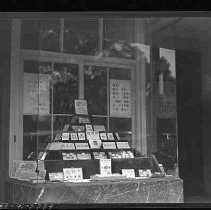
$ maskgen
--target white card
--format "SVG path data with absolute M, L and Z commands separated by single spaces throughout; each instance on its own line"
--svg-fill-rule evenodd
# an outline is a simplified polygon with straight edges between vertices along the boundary
M 88 150 L 89 148 L 89 144 L 87 143 L 75 143 L 75 145 L 76 149 L 83 150 Z
M 58 181 L 56 180 L 60 181 L 63 181 L 64 179 L 64 177 L 62 172 L 58 172 L 56 173 L 49 173 L 49 177 L 50 181 Z
M 83 179 L 83 175 L 82 168 L 63 168 L 64 178 L 65 181 L 72 180 L 76 180 L 74 179 L 78 180 Z
M 115 140 L 113 134 L 114 133 L 108 132 L 107 134 L 108 140 Z
M 150 169 L 142 170 L 144 169 L 139 169 L 139 176 L 142 177 L 151 177 L 152 174 Z
M 99 139 L 90 139 L 89 142 L 90 148 L 93 149 L 100 149 L 101 145 L 101 140 Z
M 75 106 L 75 113 L 79 115 L 88 115 L 87 105 L 87 101 L 85 100 L 74 100 Z
M 107 136 L 106 132 L 100 132 L 100 139 L 103 140 L 107 140 L 108 139 Z
M 130 147 L 128 143 L 129 142 L 116 142 L 118 150 L 119 149 L 129 149 Z
M 91 159 L 91 154 L 90 153 L 82 152 L 81 153 L 77 153 L 77 158 L 81 160 L 84 160 Z
M 62 140 L 64 141 L 65 140 L 69 140 L 69 133 L 62 133 Z
M 135 173 L 134 169 L 122 169 L 122 175 L 123 175 L 129 178 L 135 178 Z
M 70 135 L 70 139 L 74 141 L 74 140 L 78 140 L 78 136 L 76 132 L 71 132 Z
M 116 145 L 115 142 L 103 142 L 102 145 L 103 143 L 103 148 L 106 149 L 116 149 Z
M 75 146 L 74 143 L 62 143 L 61 148 L 61 150 L 75 150 Z
M 111 169 L 111 159 L 100 159 L 100 174 L 103 176 L 111 175 L 112 174 Z
M 81 140 L 86 140 L 85 133 L 86 132 L 78 132 L 78 139 Z

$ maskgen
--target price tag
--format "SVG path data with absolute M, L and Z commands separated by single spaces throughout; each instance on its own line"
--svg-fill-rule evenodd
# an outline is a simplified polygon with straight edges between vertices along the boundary
M 100 139 L 103 140 L 107 140 L 108 139 L 107 136 L 106 132 L 100 132 Z
M 89 144 L 87 143 L 75 143 L 75 145 L 76 149 L 81 150 L 88 150 L 89 148 Z
M 106 149 L 116 149 L 116 145 L 115 142 L 103 142 L 103 148 Z
M 61 150 L 75 150 L 75 146 L 74 143 L 62 143 L 61 148 Z
M 78 139 L 81 140 L 86 140 L 85 133 L 83 132 L 78 132 Z
M 71 132 L 70 135 L 70 139 L 74 141 L 74 140 L 78 140 L 78 136 L 76 132 Z
M 100 159 L 100 174 L 103 176 L 107 176 L 112 174 L 111 169 L 111 159 Z
M 110 132 L 108 133 L 107 134 L 108 140 L 115 140 L 113 135 L 114 134 Z
M 69 133 L 62 133 L 62 141 L 64 141 L 69 140 Z
M 62 172 L 59 172 L 55 173 L 49 173 L 49 177 L 50 181 L 63 181 L 64 180 L 64 176 Z
M 129 142 L 116 142 L 118 150 L 119 149 L 129 149 L 130 147 L 128 143 Z
M 129 178 L 135 178 L 135 173 L 134 169 L 122 169 L 122 175 L 123 175 Z
M 100 149 L 101 145 L 101 140 L 99 139 L 90 139 L 89 142 L 90 147 L 93 149 Z
M 63 168 L 64 178 L 65 181 L 74 180 L 78 180 L 83 179 L 83 175 L 82 168 Z

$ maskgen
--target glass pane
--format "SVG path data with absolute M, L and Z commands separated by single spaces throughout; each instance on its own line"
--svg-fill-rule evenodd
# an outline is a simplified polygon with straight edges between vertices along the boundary
M 107 114 L 107 70 L 105 67 L 91 66 L 84 66 L 84 86 L 85 98 L 88 102 L 88 106 L 89 114 L 102 115 L 100 114 L 105 115 Z
M 68 64 L 56 63 L 55 65 L 54 63 L 53 78 L 53 113 L 56 114 L 73 114 L 74 112 L 74 106 L 73 108 L 74 103 L 74 99 L 78 98 L 79 85 L 78 66 L 79 65 L 73 64 Z
M 107 118 L 103 117 L 93 117 L 94 125 L 104 125 L 107 131 Z
M 65 124 L 70 124 L 71 122 L 72 117 L 70 116 L 54 116 L 53 118 L 53 122 L 54 130 L 55 132 L 60 131 L 64 130 L 63 129 Z
M 99 31 L 98 33 L 99 28 L 97 19 L 73 19 L 67 19 L 69 20 L 65 20 L 64 41 L 64 52 L 75 54 L 91 55 L 95 55 L 98 51 L 98 37 Z
M 126 80 L 130 80 L 131 78 L 131 71 L 130 69 L 114 68 L 109 68 L 109 78 L 111 79 Z
M 135 59 L 136 55 L 136 50 L 133 46 L 132 44 L 134 37 L 134 30 L 133 32 L 134 26 L 134 19 L 120 19 L 115 18 L 111 19 L 104 19 L 103 24 L 103 56 L 112 57 Z
M 59 51 L 60 49 L 60 20 L 23 20 L 21 26 L 22 24 L 21 31 L 21 48 L 24 49 L 29 49 L 40 50 L 38 49 L 49 51 Z

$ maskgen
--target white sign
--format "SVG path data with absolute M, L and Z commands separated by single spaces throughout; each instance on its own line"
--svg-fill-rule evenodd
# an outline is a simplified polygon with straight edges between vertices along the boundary
M 78 180 L 83 179 L 83 175 L 82 168 L 63 168 L 64 178 L 64 180 L 68 181 L 69 180 L 76 180 L 74 179 Z
M 50 112 L 50 75 L 46 74 L 45 74 L 44 74 L 24 73 L 23 94 L 24 94 L 23 99 L 23 113 L 26 114 L 49 114 Z
M 112 174 L 111 169 L 111 159 L 100 159 L 100 174 L 104 176 L 111 175 Z
M 101 140 L 99 139 L 90 139 L 89 142 L 91 149 L 100 149 L 101 145 Z
M 81 140 L 86 140 L 85 132 L 78 132 L 78 139 Z
M 74 100 L 75 104 L 75 110 L 76 114 L 83 115 L 88 115 L 87 106 L 87 101 L 85 100 Z
M 115 142 L 103 142 L 103 148 L 106 149 L 116 149 L 116 145 Z
M 63 181 L 64 180 L 64 176 L 62 172 L 58 172 L 54 173 L 49 173 L 49 177 L 50 181 Z
M 127 117 L 131 117 L 131 81 L 129 80 L 118 80 L 110 79 L 110 115 L 113 116 Z
M 109 133 L 111 132 L 107 133 L 108 140 L 115 140 L 114 137 L 113 133 Z
M 130 147 L 128 143 L 129 142 L 116 142 L 118 150 L 119 149 L 129 149 Z
M 75 150 L 75 146 L 74 143 L 62 143 L 61 148 L 59 149 L 64 150 Z
M 70 139 L 74 141 L 74 140 L 78 140 L 78 136 L 76 132 L 71 132 L 70 135 Z
M 129 178 L 135 178 L 135 173 L 134 169 L 122 169 L 122 175 L 123 175 Z
M 88 143 L 75 143 L 75 145 L 76 149 L 83 150 L 88 150 L 89 148 L 89 147 Z
M 62 140 L 65 140 L 63 141 L 68 140 L 69 140 L 69 133 L 62 133 Z

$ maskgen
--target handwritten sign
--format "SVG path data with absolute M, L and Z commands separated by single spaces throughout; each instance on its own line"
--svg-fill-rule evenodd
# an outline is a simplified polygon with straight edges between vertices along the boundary
M 69 180 L 80 179 L 78 180 L 83 179 L 83 175 L 82 168 L 63 168 L 64 178 L 64 180 L 69 181 Z
M 85 100 L 74 100 L 75 106 L 75 113 L 81 115 L 88 115 L 87 106 L 87 101 Z
M 117 80 L 111 79 L 110 82 L 110 115 L 113 116 L 127 117 L 131 117 L 131 81 L 129 80 Z
M 50 75 L 46 74 L 45 74 L 44 74 L 24 73 L 23 96 L 23 113 L 26 114 L 49 114 L 50 112 Z

